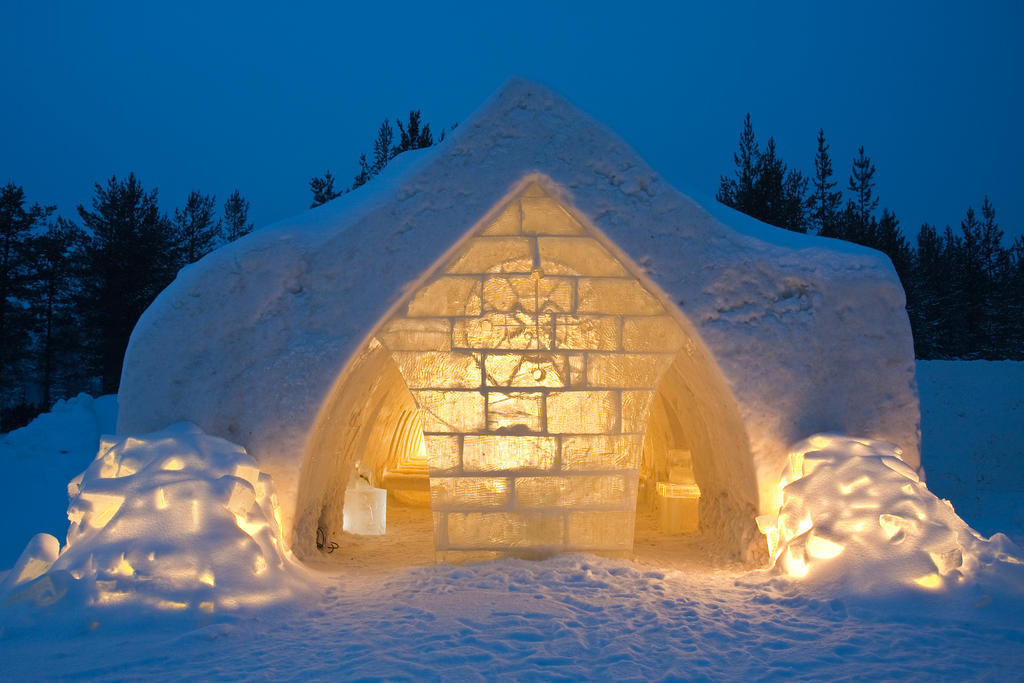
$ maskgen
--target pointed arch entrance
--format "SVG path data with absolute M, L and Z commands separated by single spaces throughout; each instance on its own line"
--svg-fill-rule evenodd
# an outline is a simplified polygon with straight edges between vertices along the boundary
M 504 555 L 541 556 L 568 550 L 630 555 L 638 505 L 666 509 L 682 485 L 698 496 L 682 523 L 683 529 L 700 527 L 730 545 L 738 545 L 753 526 L 757 493 L 743 426 L 724 379 L 688 321 L 601 232 L 574 213 L 547 178 L 530 178 L 444 258 L 380 324 L 364 351 L 352 361 L 322 410 L 302 471 L 294 545 L 300 548 L 318 527 L 328 538 L 339 533 L 344 492 L 358 461 L 407 505 L 430 502 L 433 548 L 439 559 L 472 559 Z

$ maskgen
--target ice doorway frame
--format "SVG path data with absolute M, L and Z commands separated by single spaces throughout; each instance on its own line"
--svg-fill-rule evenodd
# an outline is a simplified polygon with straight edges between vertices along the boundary
M 463 273 L 486 272 L 482 293 L 477 284 L 458 294 L 441 297 L 441 306 L 474 306 L 456 314 L 480 317 L 487 313 L 490 280 L 506 280 L 491 288 L 491 298 L 502 288 L 513 291 L 531 274 L 535 281 L 550 272 L 546 265 L 542 276 L 537 254 L 567 236 L 580 238 L 576 245 L 593 247 L 592 242 L 622 268 L 622 273 L 597 272 L 635 282 L 660 308 L 659 317 L 671 321 L 677 341 L 674 353 L 647 354 L 662 357 L 645 392 L 625 390 L 629 383 L 619 382 L 614 398 L 617 403 L 613 430 L 624 431 L 626 395 L 646 393 L 653 399 L 636 411 L 644 452 L 637 447 L 621 468 L 634 474 L 619 476 L 627 501 L 629 532 L 615 554 L 629 554 L 632 549 L 632 526 L 639 507 L 652 501 L 654 479 L 669 469 L 665 451 L 667 445 L 692 453 L 692 475 L 700 489 L 700 531 L 734 555 L 747 556 L 760 544 L 754 521 L 758 498 L 750 449 L 738 406 L 713 358 L 686 317 L 625 253 L 573 208 L 564 190 L 543 176 L 528 176 L 515 186 L 496 207 L 424 273 L 368 336 L 360 352 L 350 359 L 323 405 L 308 444 L 301 471 L 292 547 L 300 558 L 313 556 L 318 527 L 328 538 L 341 536 L 343 496 L 358 460 L 378 477 L 404 457 L 398 442 L 409 444 L 418 441 L 408 437 L 410 411 L 419 412 L 432 438 L 430 480 L 433 502 L 438 559 L 474 558 L 499 555 L 538 556 L 566 550 L 611 551 L 572 540 L 572 487 L 550 482 L 558 477 L 580 483 L 589 472 L 563 472 L 566 438 L 556 429 L 490 421 L 489 391 L 539 395 L 538 419 L 542 421 L 551 410 L 543 405 L 553 394 L 532 392 L 492 386 L 475 387 L 456 377 L 444 397 L 437 385 L 438 363 L 426 346 L 401 341 L 401 322 L 430 311 L 440 280 L 473 280 Z M 555 443 L 555 458 L 533 454 L 511 474 L 477 461 L 475 473 L 462 468 L 467 433 L 474 439 L 487 438 L 481 431 L 521 440 L 548 439 Z M 511 534 L 509 544 L 500 548 L 446 546 L 450 512 L 463 534 L 468 527 L 497 519 L 497 526 L 476 536 L 491 537 Z M 425 405 L 432 401 L 443 408 L 449 397 L 469 400 L 474 392 L 482 397 L 484 420 L 451 426 L 443 421 L 453 419 Z M 532 264 L 523 252 L 520 265 L 482 268 L 464 265 L 488 258 L 489 247 L 516 248 L 521 231 L 533 240 Z M 560 509 L 565 516 L 560 540 L 544 542 L 551 534 L 542 514 L 523 515 L 515 500 L 518 484 L 524 483 L 524 494 L 540 498 L 530 505 Z M 557 263 L 551 282 L 566 274 L 571 276 L 573 310 L 599 279 Z M 587 362 L 581 379 L 572 379 L 575 395 L 599 394 L 589 383 L 605 388 L 610 384 Z M 492 381 L 486 355 L 525 356 L 525 347 L 511 347 L 503 354 L 492 348 L 477 359 L 485 386 Z M 449 505 L 455 484 L 467 489 L 470 503 L 465 510 Z M 622 328 L 629 319 L 627 311 L 619 311 L 618 345 L 610 355 L 626 356 Z M 438 443 L 458 432 L 457 453 L 439 454 Z M 565 376 L 561 389 L 569 389 L 570 360 L 555 370 Z M 528 418 L 531 404 L 517 398 L 519 414 Z M 556 222 L 552 229 L 527 228 L 543 220 Z M 601 465 L 589 483 L 603 486 Z M 519 228 L 508 228 L 511 213 L 518 215 Z M 504 479 L 503 490 L 488 482 Z M 455 374 L 468 372 L 456 362 Z M 532 312 L 540 319 L 540 304 Z M 452 549 L 471 550 L 466 553 L 452 553 Z M 501 257 L 516 260 L 514 252 Z M 446 316 L 452 311 L 443 310 L 435 315 Z M 589 469 L 583 456 L 582 469 Z

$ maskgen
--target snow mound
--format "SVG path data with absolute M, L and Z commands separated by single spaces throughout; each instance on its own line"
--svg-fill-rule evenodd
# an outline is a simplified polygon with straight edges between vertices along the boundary
M 4 519 L 4 531 L 0 538 L 0 568 L 10 568 L 24 547 L 37 532 L 43 531 L 62 538 L 67 530 L 66 504 L 66 483 L 94 459 L 101 434 L 114 432 L 118 410 L 117 396 L 111 395 L 95 398 L 83 393 L 72 398 L 56 402 L 48 413 L 41 414 L 28 425 L 0 436 L 0 470 L 5 474 L 0 479 L 0 519 Z
M 949 501 L 936 497 L 902 459 L 899 447 L 887 442 L 825 434 L 812 436 L 793 447 L 780 484 L 782 504 L 776 516 L 762 516 L 757 522 L 767 537 L 775 574 L 833 586 L 843 593 L 889 593 L 902 585 L 940 592 L 998 577 L 998 582 L 1024 591 L 1024 553 L 1003 534 L 998 534 L 984 540 L 957 515 Z
M 281 549 L 279 512 L 271 480 L 241 446 L 207 435 L 191 423 L 180 423 L 152 434 L 102 439 L 98 455 L 88 469 L 68 484 L 70 525 L 66 545 L 54 561 L 49 551 L 55 539 L 48 543 L 43 533 L 32 540 L 15 567 L 36 569 L 10 572 L 6 603 L 25 601 L 43 606 L 72 598 L 88 605 L 141 604 L 164 610 L 196 610 L 203 612 L 263 604 L 287 597 L 292 586 Z

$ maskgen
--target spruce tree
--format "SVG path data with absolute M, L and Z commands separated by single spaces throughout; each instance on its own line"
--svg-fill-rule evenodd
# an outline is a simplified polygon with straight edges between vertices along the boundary
M 103 186 L 97 183 L 91 211 L 79 205 L 78 212 L 89 235 L 83 249 L 83 274 L 79 305 L 83 318 L 83 328 L 91 369 L 99 377 L 103 393 L 115 393 L 118 387 L 124 354 L 131 332 L 139 317 L 157 295 L 173 278 L 176 272 L 173 230 L 169 220 L 159 212 L 156 189 L 147 193 L 133 173 L 121 181 L 115 175 Z
M 813 186 L 813 191 L 808 203 L 810 223 L 811 227 L 820 235 L 830 237 L 838 237 L 837 230 L 837 222 L 841 210 L 842 192 L 834 189 L 838 183 L 832 179 L 833 175 L 832 163 L 829 153 L 830 148 L 826 141 L 823 129 L 819 129 L 817 140 L 817 150 L 814 158 L 815 173 L 812 180 Z
M 745 213 L 755 205 L 754 190 L 760 157 L 760 153 L 752 125 L 750 114 L 747 113 L 744 120 L 743 129 L 740 135 L 738 151 L 734 155 L 734 177 L 720 176 L 720 186 L 715 198 L 720 202 Z
M 864 147 L 860 145 L 857 156 L 852 163 L 851 174 L 848 181 L 848 189 L 852 194 L 843 217 L 844 226 L 840 230 L 842 238 L 872 247 L 874 240 L 875 219 L 873 215 L 880 201 L 874 194 L 874 175 L 877 169 L 866 154 Z
M 804 208 L 807 182 L 798 171 L 789 169 L 777 154 L 774 139 L 770 137 L 764 153 L 759 150 L 748 113 L 740 136 L 739 149 L 734 155 L 734 177 L 722 176 L 716 199 L 725 204 L 755 218 L 776 226 L 799 232 L 806 232 Z
M 224 220 L 225 232 L 224 236 L 227 242 L 232 242 L 252 232 L 253 224 L 248 222 L 247 214 L 251 204 L 242 197 L 238 189 L 235 189 L 224 204 Z
M 179 267 L 196 262 L 215 248 L 222 234 L 222 222 L 216 216 L 215 196 L 203 194 L 194 189 L 187 197 L 185 205 L 182 209 L 175 209 L 173 223 L 177 254 L 177 263 Z

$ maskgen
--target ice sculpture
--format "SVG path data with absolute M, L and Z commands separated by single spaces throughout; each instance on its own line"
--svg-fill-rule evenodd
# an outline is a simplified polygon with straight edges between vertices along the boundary
M 343 511 L 343 530 L 349 533 L 361 535 L 383 535 L 386 530 L 386 514 L 387 490 L 373 487 L 362 477 L 356 477 L 354 481 L 346 490 Z

